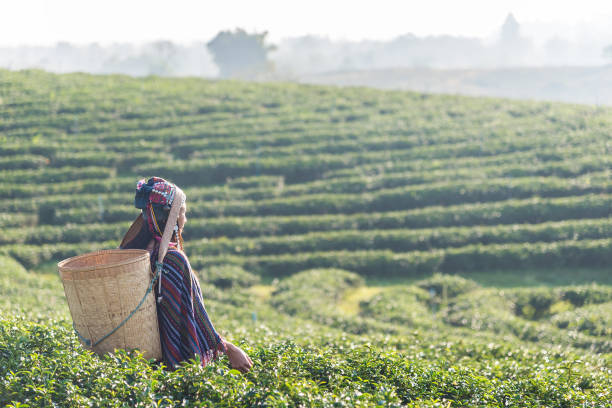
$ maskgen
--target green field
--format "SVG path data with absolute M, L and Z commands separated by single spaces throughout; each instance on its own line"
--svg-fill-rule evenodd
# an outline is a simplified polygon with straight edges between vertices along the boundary
M 612 108 L 295 84 L 127 77 L 0 70 L 0 402 L 1 406 L 421 406 L 612 407 Z M 172 373 L 132 352 L 100 357 L 84 350 L 76 337 L 55 265 L 59 260 L 91 250 L 116 247 L 138 210 L 132 207 L 136 180 L 154 175 L 167 178 L 185 189 L 187 200 L 186 251 L 201 282 L 208 311 L 219 332 L 245 349 L 256 364 L 246 376 L 229 369 L 226 357 L 204 368 L 193 362 Z

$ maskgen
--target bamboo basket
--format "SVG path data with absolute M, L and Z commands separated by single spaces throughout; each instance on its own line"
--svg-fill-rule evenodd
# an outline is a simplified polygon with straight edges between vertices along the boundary
M 133 249 L 112 249 L 92 252 L 63 260 L 58 263 L 59 274 L 62 281 L 75 328 L 84 346 L 100 355 L 107 353 L 113 353 L 115 349 L 138 349 L 143 352 L 145 358 L 161 360 L 162 356 L 154 290 L 144 296 L 151 283 L 151 271 L 149 254 L 147 250 Z M 132 316 L 116 331 L 112 332 L 130 315 Z M 133 313 L 141 301 L 140 307 Z

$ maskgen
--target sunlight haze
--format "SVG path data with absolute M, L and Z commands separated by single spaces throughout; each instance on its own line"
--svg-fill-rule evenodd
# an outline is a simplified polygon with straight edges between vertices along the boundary
M 76 44 L 124 42 L 137 43 L 162 39 L 183 43 L 209 40 L 219 31 L 240 27 L 250 31 L 268 31 L 272 41 L 309 34 L 325 36 L 335 40 L 386 40 L 408 33 L 422 36 L 443 34 L 487 38 L 495 35 L 507 14 L 512 12 L 527 31 L 531 23 L 538 23 L 538 32 L 530 33 L 534 36 L 585 37 L 587 30 L 609 32 L 607 21 L 612 17 L 612 2 L 592 0 L 573 2 L 513 0 L 496 1 L 474 0 L 460 2 L 436 0 L 426 2 L 394 1 L 323 1 L 295 2 L 277 0 L 216 2 L 211 5 L 200 1 L 182 0 L 171 2 L 135 0 L 131 1 L 26 0 L 17 2 L 1 2 L 0 7 L 0 46 L 34 45 L 50 45 L 62 40 Z

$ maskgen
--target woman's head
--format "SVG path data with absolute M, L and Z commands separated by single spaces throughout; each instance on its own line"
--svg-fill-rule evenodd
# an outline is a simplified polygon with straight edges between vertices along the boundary
M 134 248 L 145 248 L 151 240 L 161 241 L 168 218 L 177 190 L 177 186 L 161 178 L 157 177 L 151 177 L 146 183 L 144 179 L 138 181 L 136 190 L 135 201 L 135 207 L 141 209 L 142 225 L 137 235 L 122 246 L 123 249 Z M 181 234 L 186 222 L 186 205 L 184 202 L 180 209 L 177 222 L 178 228 L 173 234 L 172 241 L 178 243 L 181 239 Z

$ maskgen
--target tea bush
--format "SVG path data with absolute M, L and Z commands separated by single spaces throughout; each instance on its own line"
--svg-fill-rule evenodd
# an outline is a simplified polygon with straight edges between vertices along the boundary
M 159 365 L 148 362 L 137 352 L 118 351 L 114 356 L 99 357 L 82 349 L 70 331 L 56 321 L 49 326 L 16 319 L 0 319 L 0 402 L 4 405 L 17 407 L 19 403 L 34 406 L 51 405 L 74 406 L 92 405 L 115 406 L 279 406 L 310 405 L 333 406 L 426 406 L 455 405 L 459 406 L 496 405 L 538 407 L 543 405 L 556 406 L 605 406 L 609 397 L 610 383 L 601 367 L 583 362 L 572 363 L 571 356 L 562 352 L 543 354 L 523 348 L 511 348 L 506 345 L 449 345 L 445 348 L 432 348 L 421 354 L 403 353 L 355 343 L 348 339 L 338 340 L 326 345 L 302 346 L 290 340 L 273 340 L 261 345 L 242 345 L 255 361 L 255 368 L 245 376 L 228 368 L 226 358 L 204 367 L 193 361 L 172 372 L 166 372 Z M 458 365 L 446 359 L 450 346 L 455 354 L 472 353 L 474 364 Z M 547 368 L 543 371 L 538 364 L 544 356 L 548 359 Z M 497 362 L 494 366 L 487 363 L 492 357 Z
M 318 309 L 331 307 L 339 301 L 344 291 L 351 288 L 360 286 L 364 284 L 363 278 L 353 273 L 337 269 L 313 269 L 298 273 L 282 281 L 272 294 L 272 303 L 277 309 L 289 314 L 298 314 L 301 312 L 309 313 Z
M 220 265 L 218 266 L 212 266 L 199 271 L 199 276 L 202 281 L 207 282 L 222 289 L 226 289 L 236 287 L 248 287 L 260 282 L 260 276 L 247 272 L 242 268 L 232 265 Z
M 424 290 L 410 286 L 405 287 L 398 287 L 385 290 L 366 300 L 360 301 L 359 306 L 360 314 L 366 317 L 373 318 L 379 321 L 387 322 L 404 326 L 408 328 L 423 328 L 431 330 L 435 327 L 431 306 L 430 307 L 431 300 L 430 295 Z
M 435 274 L 430 277 L 419 281 L 414 284 L 419 287 L 431 293 L 439 298 L 444 295 L 449 298 L 453 298 L 459 295 L 478 289 L 481 286 L 472 280 L 459 276 L 440 274 Z
M 601 353 L 610 353 L 612 349 L 612 340 L 606 336 L 592 335 L 586 331 L 582 333 L 576 331 L 570 335 L 564 331 L 544 320 L 534 321 L 545 317 L 549 318 L 554 310 L 550 310 L 554 300 L 554 293 L 551 289 L 501 290 L 483 289 L 479 291 L 469 292 L 449 302 L 449 307 L 440 311 L 446 324 L 480 330 L 493 331 L 501 335 L 509 334 L 523 340 L 537 342 L 571 345 L 575 347 L 589 349 Z
M 587 306 L 574 310 L 570 310 L 559 313 L 552 316 L 551 322 L 560 328 L 582 332 L 594 336 L 598 336 L 612 338 L 612 302 L 597 304 Z

